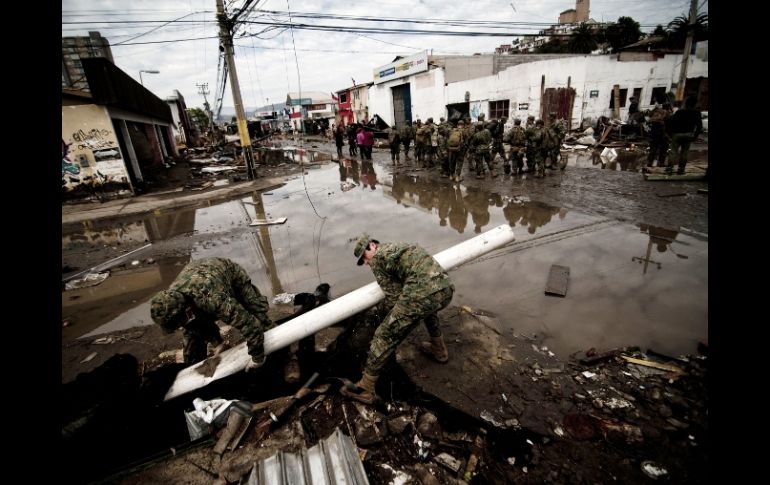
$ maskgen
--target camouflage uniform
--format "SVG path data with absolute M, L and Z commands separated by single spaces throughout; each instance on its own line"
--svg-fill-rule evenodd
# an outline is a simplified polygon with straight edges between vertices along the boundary
M 470 118 L 466 118 L 465 122 L 464 133 L 464 143 L 462 149 L 462 156 L 460 164 L 460 170 L 462 169 L 463 161 L 468 158 L 470 171 L 475 171 L 475 164 L 473 159 L 472 150 L 472 139 L 475 132 L 475 128 L 473 124 L 470 120 Z M 457 174 L 461 176 L 461 173 Z
M 398 162 L 400 158 L 400 146 L 401 142 L 400 135 L 399 131 L 395 125 L 387 129 L 388 139 L 389 144 L 391 153 L 392 162 Z
M 553 121 L 551 125 L 543 129 L 543 161 L 547 158 L 549 159 L 548 167 L 555 168 L 559 158 L 562 135 L 562 125 L 557 121 Z
M 536 123 L 536 124 L 527 126 L 526 130 L 527 146 L 526 150 L 528 171 L 535 171 L 537 175 L 543 168 L 543 157 L 542 153 L 543 143 L 543 130 L 541 124 Z
M 498 153 L 502 159 L 504 164 L 507 165 L 505 153 L 503 147 L 503 142 L 504 122 L 493 119 L 491 123 L 490 133 L 492 137 L 492 146 L 490 156 L 493 161 Z
M 385 294 L 385 301 L 389 311 L 383 322 L 379 325 L 372 340 L 364 372 L 370 375 L 379 376 L 398 346 L 421 321 L 425 324 L 431 337 L 441 337 L 441 332 L 437 312 L 450 304 L 454 291 L 454 287 L 447 273 L 425 249 L 411 243 L 380 243 L 369 264 L 380 287 Z M 361 257 L 371 239 L 365 235 L 358 242 L 354 251 L 355 257 Z
M 447 142 L 453 134 L 460 139 L 460 145 L 455 147 L 447 145 L 447 155 L 446 164 L 444 170 L 451 178 L 455 176 L 459 179 L 461 176 L 463 162 L 464 150 L 463 148 L 466 143 L 465 136 L 465 132 L 463 124 L 458 124 L 458 126 L 452 129 L 447 137 Z
M 526 134 L 524 128 L 521 127 L 520 120 L 516 120 L 514 125 L 510 132 L 507 135 L 508 142 L 510 143 L 511 147 L 509 158 L 510 164 L 512 164 L 512 168 L 519 173 L 523 170 L 524 164 L 524 154 L 526 150 Z
M 409 157 L 408 153 L 409 153 L 410 144 L 414 136 L 414 129 L 411 125 L 411 122 L 406 121 L 408 122 L 400 127 L 400 131 L 399 135 L 404 147 L 405 159 Z
M 426 132 L 424 126 L 420 120 L 417 120 L 414 142 L 415 142 L 415 157 L 418 162 L 423 162 L 425 155 L 425 150 Z
M 206 343 L 218 345 L 222 340 L 216 320 L 237 328 L 246 339 L 249 353 L 255 362 L 264 360 L 264 332 L 276 326 L 267 315 L 269 307 L 268 301 L 251 282 L 247 273 L 236 263 L 224 258 L 204 258 L 190 262 L 181 272 L 168 289 L 160 292 L 151 300 L 151 317 L 168 333 L 183 325 L 184 357 L 186 363 L 192 363 L 205 359 L 207 354 Z M 179 322 L 188 305 L 192 308 L 194 318 L 187 323 Z
M 490 146 L 492 139 L 489 130 L 485 128 L 480 124 L 476 124 L 476 131 L 473 136 L 471 143 L 474 150 L 474 155 L 477 178 L 483 178 L 484 174 L 484 167 L 485 161 L 491 174 L 494 176 L 494 169 L 490 157 Z

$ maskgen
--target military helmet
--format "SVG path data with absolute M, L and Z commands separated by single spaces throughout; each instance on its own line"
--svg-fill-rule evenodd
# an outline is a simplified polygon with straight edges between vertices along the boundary
M 521 123 L 521 119 L 517 118 L 513 120 L 515 125 L 520 125 Z
M 363 233 L 359 238 L 355 246 L 354 251 L 354 255 L 358 260 L 357 265 L 361 265 L 365 263 L 363 258 L 364 252 L 368 247 L 369 244 L 372 240 L 370 236 L 366 233 Z
M 173 290 L 162 290 L 155 295 L 151 301 L 151 316 L 154 322 L 161 326 L 166 333 L 171 333 L 179 327 L 179 320 L 177 317 L 184 309 L 186 305 L 185 297 L 181 292 Z

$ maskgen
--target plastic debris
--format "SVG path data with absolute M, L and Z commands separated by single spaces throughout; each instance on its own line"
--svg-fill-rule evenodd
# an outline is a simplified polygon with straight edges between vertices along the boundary
M 95 352 L 93 352 L 83 359 L 80 363 L 86 363 L 90 361 L 94 358 L 96 357 L 97 353 Z
M 513 466 L 514 464 L 515 466 L 516 459 L 515 455 L 514 457 L 509 457 L 507 460 L 508 463 Z
M 65 284 L 65 290 L 67 291 L 82 288 L 90 287 L 95 286 L 102 283 L 110 274 L 110 271 L 99 273 L 89 273 L 80 278 L 76 279 L 70 281 Z
M 283 294 L 275 295 L 273 300 L 273 304 L 289 304 L 293 303 L 294 298 L 295 294 L 289 293 L 281 293 Z
M 494 416 L 489 412 L 485 410 L 480 413 L 480 418 L 485 421 L 493 425 L 494 426 L 501 428 L 505 428 L 505 427 L 504 423 L 502 423 L 496 420 Z
M 660 465 L 654 462 L 648 460 L 641 463 L 641 468 L 644 474 L 653 479 L 657 479 L 668 475 L 668 471 Z
M 108 337 L 102 337 L 97 339 L 92 342 L 92 344 L 102 345 L 106 344 L 110 344 L 116 341 L 117 340 L 114 336 L 110 336 Z
M 597 375 L 598 374 L 589 371 L 585 371 L 581 373 L 585 378 L 590 379 L 594 379 Z
M 229 413 L 227 412 L 230 406 L 236 401 L 232 400 L 216 399 L 205 401 L 196 397 L 193 401 L 194 410 L 189 412 L 184 413 L 191 442 L 195 440 L 212 433 L 216 429 L 226 424 Z

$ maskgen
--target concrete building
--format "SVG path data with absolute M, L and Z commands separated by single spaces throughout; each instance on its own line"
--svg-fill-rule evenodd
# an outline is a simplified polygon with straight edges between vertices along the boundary
M 337 111 L 336 124 L 348 125 L 354 123 L 365 123 L 369 121 L 368 98 L 368 90 L 375 83 L 371 82 L 346 88 L 342 90 L 336 91 L 337 97 Z
M 304 123 L 304 131 L 310 134 L 312 123 L 317 122 L 325 125 L 334 120 L 336 103 L 331 97 L 331 95 L 323 92 L 308 91 L 300 93 L 287 93 L 286 104 L 290 111 L 289 115 L 293 129 L 299 131 L 303 129 L 301 123 Z
M 78 90 L 89 91 L 81 61 L 84 58 L 103 57 L 114 63 L 109 41 L 101 36 L 99 32 L 94 31 L 89 33 L 89 37 L 62 37 L 62 88 Z
M 640 100 L 640 109 L 650 109 L 655 97 L 673 90 L 678 79 L 682 55 L 635 52 L 605 55 L 492 55 L 445 59 L 424 54 L 425 68 L 417 72 L 402 69 L 403 76 L 397 76 L 398 70 L 382 82 L 377 82 L 377 74 L 392 68 L 392 63 L 375 70 L 375 84 L 369 91 L 369 105 L 372 116 L 376 114 L 389 124 L 429 118 L 469 116 L 475 121 L 482 112 L 489 118 L 525 118 L 530 115 L 540 118 L 551 112 L 569 121 L 571 126 L 578 126 L 584 118 L 612 117 L 614 112 L 613 87 L 618 86 L 620 97 L 619 118 L 627 119 L 628 99 L 635 94 Z M 708 65 L 706 52 L 699 56 L 690 56 L 686 93 L 698 95 L 701 110 L 707 110 L 708 98 L 707 93 Z
M 90 87 L 90 92 L 62 88 L 62 187 L 65 196 L 75 197 L 95 192 L 128 195 L 145 190 L 156 172 L 164 170 L 166 158 L 177 155 L 172 129 L 173 119 L 169 105 L 149 91 L 105 58 L 82 58 L 85 77 Z
M 576 0 L 576 8 L 566 10 L 560 13 L 559 20 L 559 24 L 571 24 L 585 22 L 589 21 L 590 0 Z
M 197 140 L 191 121 L 188 114 L 184 98 L 178 90 L 174 90 L 174 94 L 165 99 L 166 103 L 169 105 L 173 121 L 172 130 L 174 135 L 174 139 L 177 145 L 183 144 L 189 146 L 194 146 Z

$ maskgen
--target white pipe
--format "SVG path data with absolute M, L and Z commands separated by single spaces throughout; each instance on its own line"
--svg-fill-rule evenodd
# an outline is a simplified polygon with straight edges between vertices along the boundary
M 378 303 L 385 295 L 377 283 L 373 282 L 362 287 L 266 332 L 264 336 L 264 346 L 265 354 L 270 354 L 318 331 L 334 324 L 371 307 Z M 167 400 L 205 386 L 214 381 L 243 370 L 251 358 L 247 351 L 247 343 L 243 343 L 220 354 L 221 359 L 214 372 L 209 378 L 196 371 L 206 360 L 180 371 L 164 398 Z M 447 270 L 453 269 L 482 255 L 504 246 L 514 240 L 514 231 L 509 225 L 504 224 L 434 255 L 435 259 Z

